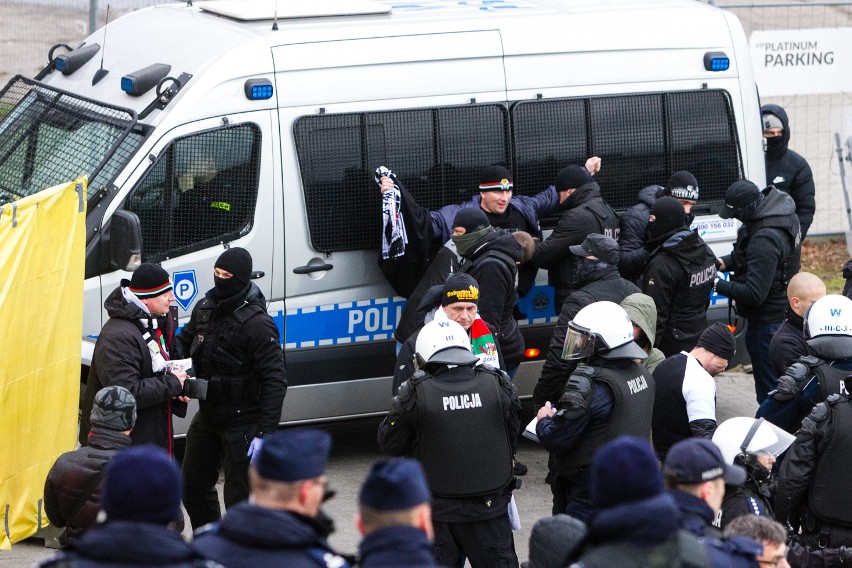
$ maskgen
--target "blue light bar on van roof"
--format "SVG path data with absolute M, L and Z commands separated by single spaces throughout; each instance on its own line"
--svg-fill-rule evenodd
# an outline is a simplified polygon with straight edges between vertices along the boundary
M 730 66 L 730 60 L 724 52 L 709 52 L 704 54 L 704 66 L 706 70 L 715 72 L 728 70 Z
M 272 98 L 273 94 L 273 87 L 271 83 L 268 79 L 250 79 L 245 82 L 244 87 L 246 97 L 250 100 L 266 100 Z

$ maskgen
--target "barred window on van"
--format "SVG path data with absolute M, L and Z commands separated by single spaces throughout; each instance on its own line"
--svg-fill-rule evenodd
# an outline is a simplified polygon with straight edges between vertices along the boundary
M 261 133 L 255 124 L 243 124 L 204 132 L 176 139 L 160 154 L 159 158 L 130 194 L 125 206 L 140 217 L 143 242 L 143 261 L 157 261 L 183 254 L 219 243 L 234 240 L 251 230 L 258 190 Z
M 312 245 L 315 249 L 326 252 L 378 248 L 381 236 L 381 196 L 374 179 L 374 168 L 384 165 L 396 173 L 420 205 L 432 209 L 466 200 L 478 193 L 479 176 L 483 167 L 494 163 L 511 164 L 511 158 L 507 108 L 502 105 L 472 105 L 460 107 L 433 108 L 351 114 L 326 114 L 302 117 L 295 122 L 294 134 L 307 210 Z

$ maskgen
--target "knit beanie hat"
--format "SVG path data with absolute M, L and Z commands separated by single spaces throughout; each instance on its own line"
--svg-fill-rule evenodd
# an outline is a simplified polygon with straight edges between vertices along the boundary
M 441 295 L 441 306 L 446 306 L 458 302 L 470 302 L 478 305 L 479 293 L 479 286 L 476 280 L 468 274 L 464 273 L 453 273 L 444 285 Z
M 466 207 L 461 209 L 457 212 L 452 224 L 452 228 L 464 228 L 466 234 L 490 226 L 490 221 L 482 209 L 478 207 Z
M 92 410 L 90 416 L 90 424 L 109 430 L 120 431 L 130 430 L 134 427 L 137 415 L 136 402 L 135 398 L 129 390 L 119 386 L 110 386 L 100 390 L 96 393 Z
M 591 469 L 591 497 L 594 508 L 600 510 L 631 502 L 648 499 L 664 493 L 663 479 L 658 461 L 647 439 L 630 436 L 621 436 L 603 445 L 595 452 Z
M 251 277 L 252 267 L 252 258 L 249 252 L 245 249 L 238 247 L 233 247 L 224 251 L 218 258 L 215 264 L 215 267 L 226 271 L 232 274 L 233 278 L 245 284 L 249 283 Z
M 180 512 L 182 481 L 179 469 L 164 450 L 151 444 L 130 447 L 121 451 L 107 464 L 102 494 L 102 507 L 106 514 L 108 521 L 123 520 L 153 523 L 165 525 L 177 519 Z
M 736 340 L 733 334 L 727 326 L 720 322 L 715 322 L 702 333 L 698 340 L 696 346 L 701 347 L 714 354 L 722 358 L 730 361 L 736 353 Z
M 782 120 L 774 114 L 770 113 L 764 113 L 762 116 L 762 120 L 763 128 L 764 132 L 769 130 L 773 128 L 778 128 L 783 131 L 784 128 Z
M 592 177 L 587 170 L 583 167 L 575 165 L 570 165 L 558 172 L 555 183 L 555 187 L 557 192 L 578 188 L 587 183 L 593 181 Z
M 413 508 L 424 503 L 431 503 L 431 495 L 420 461 L 408 458 L 399 458 L 374 462 L 361 488 L 359 495 L 359 503 L 363 505 L 379 511 L 399 511 Z
M 666 194 L 678 199 L 683 199 L 693 201 L 698 201 L 699 197 L 699 187 L 696 179 L 689 171 L 678 171 L 671 176 L 666 186 Z
M 172 290 L 172 286 L 168 272 L 158 265 L 149 263 L 143 263 L 134 271 L 129 284 L 129 289 L 137 298 L 153 298 Z
M 481 191 L 509 191 L 513 189 L 513 185 L 512 176 L 508 169 L 498 164 L 488 166 L 484 169 L 481 175 L 479 189 Z
M 665 196 L 658 199 L 651 208 L 650 213 L 655 217 L 654 221 L 649 223 L 649 233 L 651 240 L 655 240 L 678 229 L 686 227 L 686 217 L 683 205 L 675 197 Z
M 719 213 L 720 218 L 729 218 L 736 217 L 740 210 L 745 209 L 753 203 L 761 199 L 762 195 L 761 191 L 753 182 L 746 180 L 740 180 L 733 183 L 725 192 L 725 203 Z

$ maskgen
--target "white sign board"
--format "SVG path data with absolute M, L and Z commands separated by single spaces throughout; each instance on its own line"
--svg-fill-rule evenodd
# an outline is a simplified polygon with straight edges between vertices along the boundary
M 750 39 L 750 47 L 754 72 L 761 96 L 768 96 L 852 92 L 852 28 L 832 28 L 827 29 L 775 30 L 752 32 Z

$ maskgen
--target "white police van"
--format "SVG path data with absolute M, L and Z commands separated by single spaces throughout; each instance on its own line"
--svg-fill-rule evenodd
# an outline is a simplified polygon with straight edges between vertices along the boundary
M 484 165 L 502 161 L 513 169 L 516 194 L 532 195 L 550 185 L 558 169 L 596 154 L 604 160 L 597 178 L 609 203 L 619 211 L 633 204 L 642 186 L 665 183 L 670 173 L 684 168 L 695 174 L 702 188 L 696 224 L 719 254 L 728 252 L 736 227 L 714 215 L 728 184 L 741 177 L 763 184 L 764 171 L 758 100 L 742 27 L 732 14 L 691 0 L 441 0 L 403 1 L 215 0 L 182 3 L 139 10 L 109 23 L 72 51 L 54 47 L 50 65 L 34 79 L 16 77 L 0 93 L 0 203 L 89 174 L 84 337 L 95 338 L 106 319 L 102 301 L 127 273 L 134 252 L 171 272 L 183 322 L 212 283 L 213 263 L 225 246 L 245 246 L 254 257 L 254 282 L 262 289 L 283 338 L 289 385 L 281 420 L 297 422 L 367 415 L 387 410 L 394 354 L 393 333 L 403 305 L 377 269 L 381 206 L 372 171 L 380 164 L 393 168 L 421 204 L 432 208 L 469 199 Z M 531 392 L 549 339 L 554 310 L 545 272 L 521 304 L 529 357 L 516 377 L 522 392 Z

